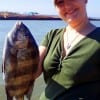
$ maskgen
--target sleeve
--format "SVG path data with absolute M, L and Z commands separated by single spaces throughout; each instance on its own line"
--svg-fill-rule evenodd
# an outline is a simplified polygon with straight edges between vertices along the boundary
M 49 47 L 53 39 L 55 34 L 57 33 L 57 29 L 53 29 L 55 30 L 52 30 L 46 34 L 42 41 L 41 41 L 40 45 L 42 46 Z
M 47 47 L 48 45 L 49 40 L 48 35 L 50 33 L 47 33 L 41 42 L 40 45 L 43 46 Z

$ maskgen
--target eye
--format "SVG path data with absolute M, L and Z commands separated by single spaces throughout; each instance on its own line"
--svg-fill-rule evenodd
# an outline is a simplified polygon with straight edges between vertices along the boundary
M 64 0 L 56 0 L 55 3 L 56 6 L 59 6 L 64 4 Z

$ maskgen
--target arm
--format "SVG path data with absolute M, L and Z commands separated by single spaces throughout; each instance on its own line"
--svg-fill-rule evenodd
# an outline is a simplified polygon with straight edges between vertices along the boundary
M 55 34 L 52 33 L 52 35 L 50 31 L 49 34 L 48 32 L 42 41 L 39 47 L 39 62 L 37 74 L 35 78 L 39 77 L 42 73 L 43 71 L 43 65 L 44 59 L 47 53 L 48 48 L 51 42 L 50 43 L 50 39 L 51 41 L 53 36 L 51 36 Z
M 43 67 L 42 64 L 43 66 L 43 61 L 45 56 L 47 52 L 47 48 L 44 46 L 39 46 L 39 61 L 38 70 L 36 74 L 35 78 L 39 77 L 42 73 L 43 71 Z

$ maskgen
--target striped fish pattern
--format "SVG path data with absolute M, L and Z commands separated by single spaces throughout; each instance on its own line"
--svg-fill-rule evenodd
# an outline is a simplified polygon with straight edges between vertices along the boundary
M 13 98 L 16 98 L 16 100 L 24 100 L 24 95 L 26 95 L 27 99 L 30 100 L 32 92 L 32 90 L 34 86 L 34 81 L 35 81 L 34 77 L 38 69 L 39 55 L 38 47 L 36 42 L 34 38 L 26 25 L 21 22 L 17 22 L 14 27 L 7 35 L 4 46 L 3 50 L 3 54 L 2 69 L 5 82 L 5 87 L 7 98 L 7 100 L 13 100 Z

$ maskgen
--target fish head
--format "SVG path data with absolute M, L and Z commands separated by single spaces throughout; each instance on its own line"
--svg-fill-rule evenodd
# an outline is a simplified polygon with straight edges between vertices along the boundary
M 9 37 L 10 43 L 14 46 L 19 49 L 20 48 L 25 48 L 29 45 L 28 44 L 30 37 L 30 32 L 28 28 L 21 22 L 17 22 L 14 27 L 10 32 Z
M 17 30 L 16 34 L 17 32 L 16 37 L 15 46 L 18 48 L 27 48 L 28 46 L 29 38 L 28 34 L 28 30 L 26 30 L 26 28 L 23 23 L 20 23 L 17 28 Z
M 26 49 L 33 46 L 33 47 L 37 49 L 38 47 L 38 46 L 32 34 L 27 26 L 22 22 L 18 22 L 20 21 L 16 22 L 16 23 L 9 33 L 8 34 L 8 39 L 9 43 L 11 46 L 13 48 L 17 50 L 21 49 L 25 49 L 26 47 Z

